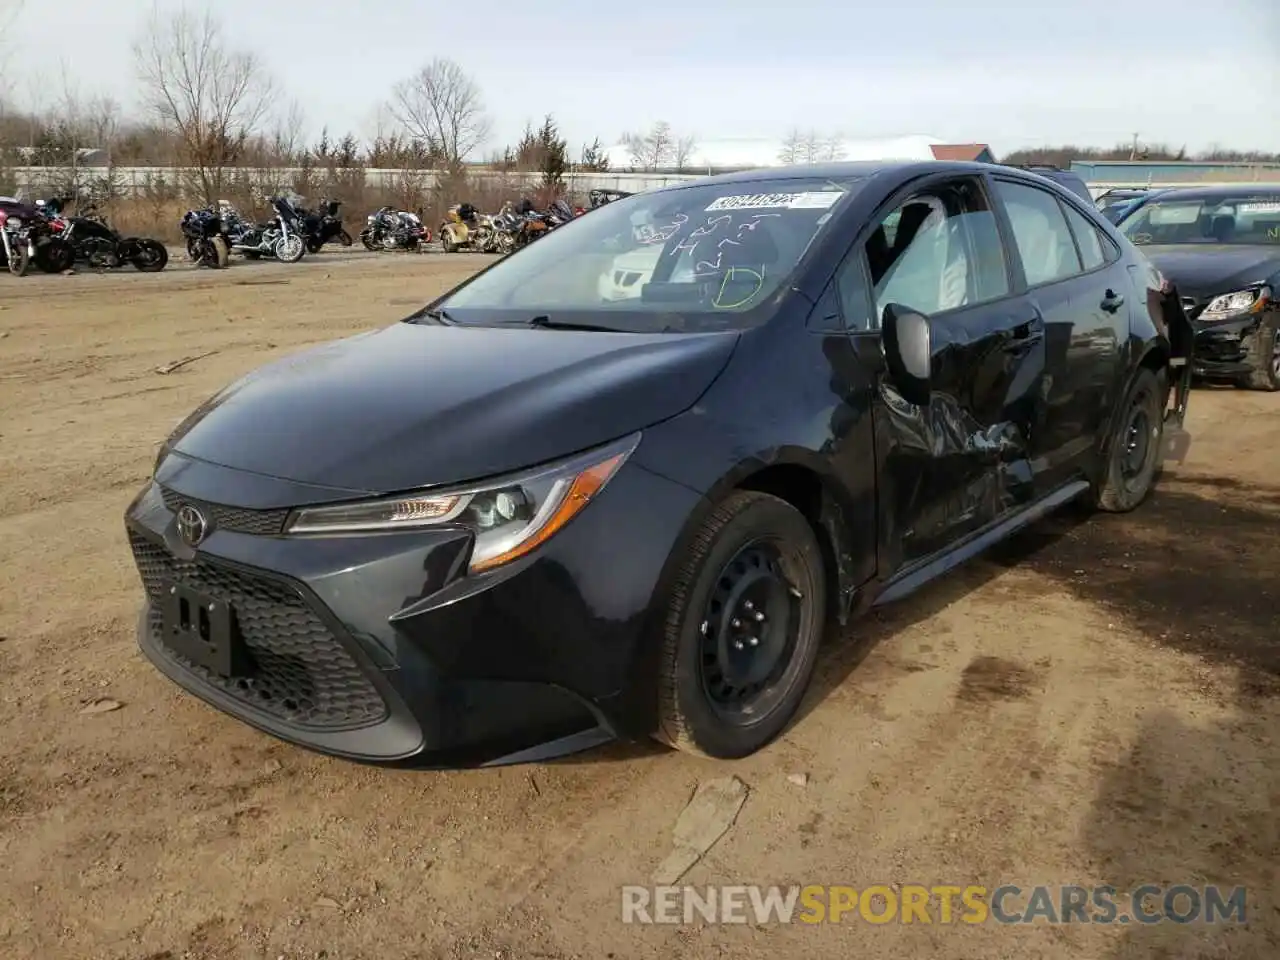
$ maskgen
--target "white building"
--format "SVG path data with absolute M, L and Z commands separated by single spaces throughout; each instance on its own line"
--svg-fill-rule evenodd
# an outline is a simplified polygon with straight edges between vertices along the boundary
M 683 167 L 687 172 L 781 166 L 787 147 L 786 140 L 763 138 L 732 138 L 713 140 L 697 141 Z M 820 143 L 818 159 L 859 160 L 930 160 L 939 158 L 933 147 L 946 145 L 943 140 L 925 135 L 911 135 L 891 139 L 873 140 L 843 139 Z M 620 143 L 606 149 L 611 170 L 622 172 L 639 168 L 626 144 Z

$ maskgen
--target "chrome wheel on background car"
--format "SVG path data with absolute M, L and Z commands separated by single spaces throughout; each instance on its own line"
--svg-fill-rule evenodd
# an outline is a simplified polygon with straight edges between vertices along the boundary
M 1264 325 L 1259 331 L 1257 337 L 1258 362 L 1253 372 L 1241 385 L 1249 388 L 1267 391 L 1280 391 L 1280 328 L 1274 325 Z
M 662 654 L 658 739 L 676 748 L 717 758 L 734 758 L 749 755 L 777 737 L 796 713 L 811 677 L 825 621 L 825 575 L 822 553 L 816 534 L 804 516 L 787 502 L 765 493 L 740 490 L 715 506 L 697 531 L 677 573 L 668 604 Z

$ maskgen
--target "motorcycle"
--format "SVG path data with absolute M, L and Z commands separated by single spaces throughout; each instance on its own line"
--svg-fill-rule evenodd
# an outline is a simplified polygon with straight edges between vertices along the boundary
M 446 220 L 441 223 L 440 232 L 442 248 L 445 253 L 454 253 L 464 249 L 484 253 L 509 253 L 515 247 L 515 237 L 509 229 L 499 229 L 494 217 L 481 214 L 471 203 L 456 204 L 448 210 Z
M 32 265 L 46 273 L 57 273 L 69 269 L 74 263 L 75 255 L 70 245 L 55 233 L 39 207 L 30 203 L 6 198 L 0 201 L 0 212 L 3 216 L 3 240 L 0 244 L 7 268 L 16 276 L 24 276 Z
M 46 212 L 52 231 L 71 246 L 75 260 L 82 261 L 92 268 L 100 270 L 119 267 L 130 262 L 139 272 L 160 272 L 168 262 L 168 252 L 164 245 L 153 239 L 134 237 L 123 237 L 106 223 L 93 206 L 88 207 L 83 216 L 65 217 L 62 213 L 62 203 L 55 199 L 39 204 Z
M 223 233 L 223 222 L 218 212 L 212 207 L 188 211 L 183 217 L 180 226 L 185 240 L 188 257 L 197 266 L 205 266 L 216 269 L 227 268 L 229 261 L 229 243 Z
M 300 211 L 303 218 L 306 247 L 308 252 L 317 253 L 327 242 L 336 241 L 345 247 L 350 247 L 353 242 L 352 237 L 343 227 L 339 211 L 341 201 L 322 199 L 318 210 L 314 212 L 304 210 Z
M 230 242 L 230 251 L 243 254 L 247 259 L 257 259 L 263 256 L 270 256 L 286 263 L 297 263 L 306 253 L 302 218 L 291 202 L 283 197 L 275 197 L 270 201 L 277 215 L 265 223 L 255 225 L 247 222 L 228 204 L 222 210 L 223 225 Z
M 391 206 L 385 206 L 377 212 L 368 216 L 366 226 L 360 235 L 360 241 L 365 248 L 371 251 L 403 249 L 417 251 L 421 243 L 429 243 L 431 238 L 429 229 L 425 228 L 418 216 L 406 211 L 395 211 Z

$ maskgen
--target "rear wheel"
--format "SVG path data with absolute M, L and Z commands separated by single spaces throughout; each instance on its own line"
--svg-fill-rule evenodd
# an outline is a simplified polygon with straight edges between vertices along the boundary
M 343 247 L 349 247 L 353 245 L 353 240 L 350 234 L 344 229 L 338 233 L 338 240 Z
M 360 239 L 364 247 L 371 252 L 375 252 L 379 250 L 379 246 L 374 241 L 370 234 L 366 231 L 360 235 Z
M 816 535 L 804 516 L 785 501 L 764 493 L 741 491 L 718 504 L 702 524 L 676 574 L 667 608 L 659 680 L 659 725 L 654 737 L 681 750 L 718 758 L 738 758 L 754 753 L 774 739 L 794 716 L 809 684 L 825 622 L 825 580 L 822 554 Z
M 141 272 L 158 272 L 164 269 L 168 260 L 168 253 L 165 246 L 154 240 L 143 240 L 138 243 L 137 251 L 132 259 L 133 266 Z
M 1280 390 L 1280 329 L 1274 324 L 1264 324 L 1257 334 L 1257 360 L 1253 371 L 1238 385 L 1246 388 L 1271 392 Z
M 1146 367 L 1140 368 L 1128 395 L 1115 433 L 1111 440 L 1103 481 L 1095 496 L 1097 508 L 1109 512 L 1127 512 L 1142 503 L 1151 491 L 1161 466 L 1165 393 L 1162 378 Z
M 76 255 L 70 244 L 58 238 L 52 238 L 37 246 L 34 259 L 34 265 L 44 272 L 51 273 L 61 273 L 74 267 Z

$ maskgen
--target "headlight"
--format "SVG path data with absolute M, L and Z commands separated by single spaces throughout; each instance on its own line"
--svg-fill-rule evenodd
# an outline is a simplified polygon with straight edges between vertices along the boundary
M 1215 297 L 1200 315 L 1199 320 L 1217 320 L 1243 313 L 1260 311 L 1270 299 L 1271 291 L 1269 287 L 1263 286 L 1257 288 L 1233 292 Z
M 638 434 L 558 463 L 487 482 L 363 502 L 298 509 L 291 516 L 285 531 L 290 534 L 325 534 L 390 531 L 431 527 L 469 528 L 476 537 L 470 561 L 470 572 L 476 573 L 505 564 L 534 550 L 567 524 L 602 490 L 638 445 Z

